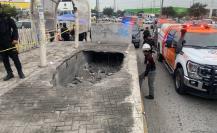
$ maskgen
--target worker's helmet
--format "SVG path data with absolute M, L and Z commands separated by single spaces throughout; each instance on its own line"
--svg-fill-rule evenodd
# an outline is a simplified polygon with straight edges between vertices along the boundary
M 150 51 L 151 50 L 151 46 L 149 44 L 145 43 L 142 48 L 143 51 Z

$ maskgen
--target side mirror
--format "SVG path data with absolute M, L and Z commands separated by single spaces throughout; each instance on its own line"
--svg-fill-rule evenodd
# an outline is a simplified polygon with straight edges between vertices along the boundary
M 186 42 L 186 40 L 183 40 L 182 43 L 183 46 Z

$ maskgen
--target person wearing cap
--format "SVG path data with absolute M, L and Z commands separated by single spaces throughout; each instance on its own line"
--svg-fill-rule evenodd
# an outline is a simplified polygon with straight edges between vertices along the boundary
M 153 58 L 151 47 L 149 44 L 145 43 L 142 48 L 143 53 L 147 60 L 146 70 L 139 76 L 140 89 L 142 86 L 143 81 L 146 76 L 148 77 L 149 95 L 147 96 L 145 96 L 145 98 L 150 99 L 154 99 L 154 85 L 156 73 L 156 67 L 155 62 Z
M 18 30 L 16 25 L 14 21 L 9 15 L 4 12 L 4 8 L 0 5 L 0 30 L 1 28 L 0 35 L 0 49 L 2 57 L 3 63 L 7 73 L 6 77 L 3 78 L 4 81 L 11 80 L 9 79 L 14 78 L 13 71 L 12 71 L 9 58 L 11 58 L 13 61 L 17 70 L 18 74 L 21 79 L 25 78 L 25 76 L 22 70 L 22 66 L 20 61 L 19 59 L 18 52 L 15 46 L 18 42 Z

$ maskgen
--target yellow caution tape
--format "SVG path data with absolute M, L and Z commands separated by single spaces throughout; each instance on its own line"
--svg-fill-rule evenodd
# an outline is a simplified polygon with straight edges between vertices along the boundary
M 19 49 L 29 46 L 27 47 L 32 47 L 33 46 L 38 42 L 33 42 L 31 43 L 21 44 L 17 44 L 16 46 L 3 50 L 0 51 L 0 53 L 1 53 L 12 50 L 13 49 L 17 49 L 19 52 Z M 50 36 L 52 37 L 46 38 L 48 39 L 55 38 L 55 36 Z M 62 34 L 70 30 L 66 30 L 61 33 L 59 34 Z

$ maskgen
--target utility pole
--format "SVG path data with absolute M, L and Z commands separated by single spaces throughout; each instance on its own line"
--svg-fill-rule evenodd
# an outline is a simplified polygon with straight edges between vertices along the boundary
M 98 22 L 99 14 L 99 0 L 96 0 L 96 13 L 97 11 L 96 16 L 96 22 Z
M 75 19 L 75 48 L 78 48 L 79 46 L 79 16 L 77 7 L 74 7 Z
M 36 5 L 38 10 L 39 16 L 39 35 L 38 33 L 39 37 L 40 51 L 40 66 L 43 67 L 47 66 L 46 48 L 46 42 L 47 44 L 46 38 L 45 25 L 44 12 L 44 8 L 43 6 L 45 5 L 42 5 L 41 0 L 36 0 Z
M 155 0 L 153 0 L 154 13 L 155 15 L 156 12 L 155 11 L 156 7 L 155 2 L 156 4 Z
M 210 18 L 212 18 L 213 10 L 214 0 L 211 0 L 210 7 L 209 19 Z
M 114 0 L 114 12 L 116 12 L 116 0 Z
M 164 0 L 161 0 L 160 13 L 161 16 L 163 13 L 163 8 Z

